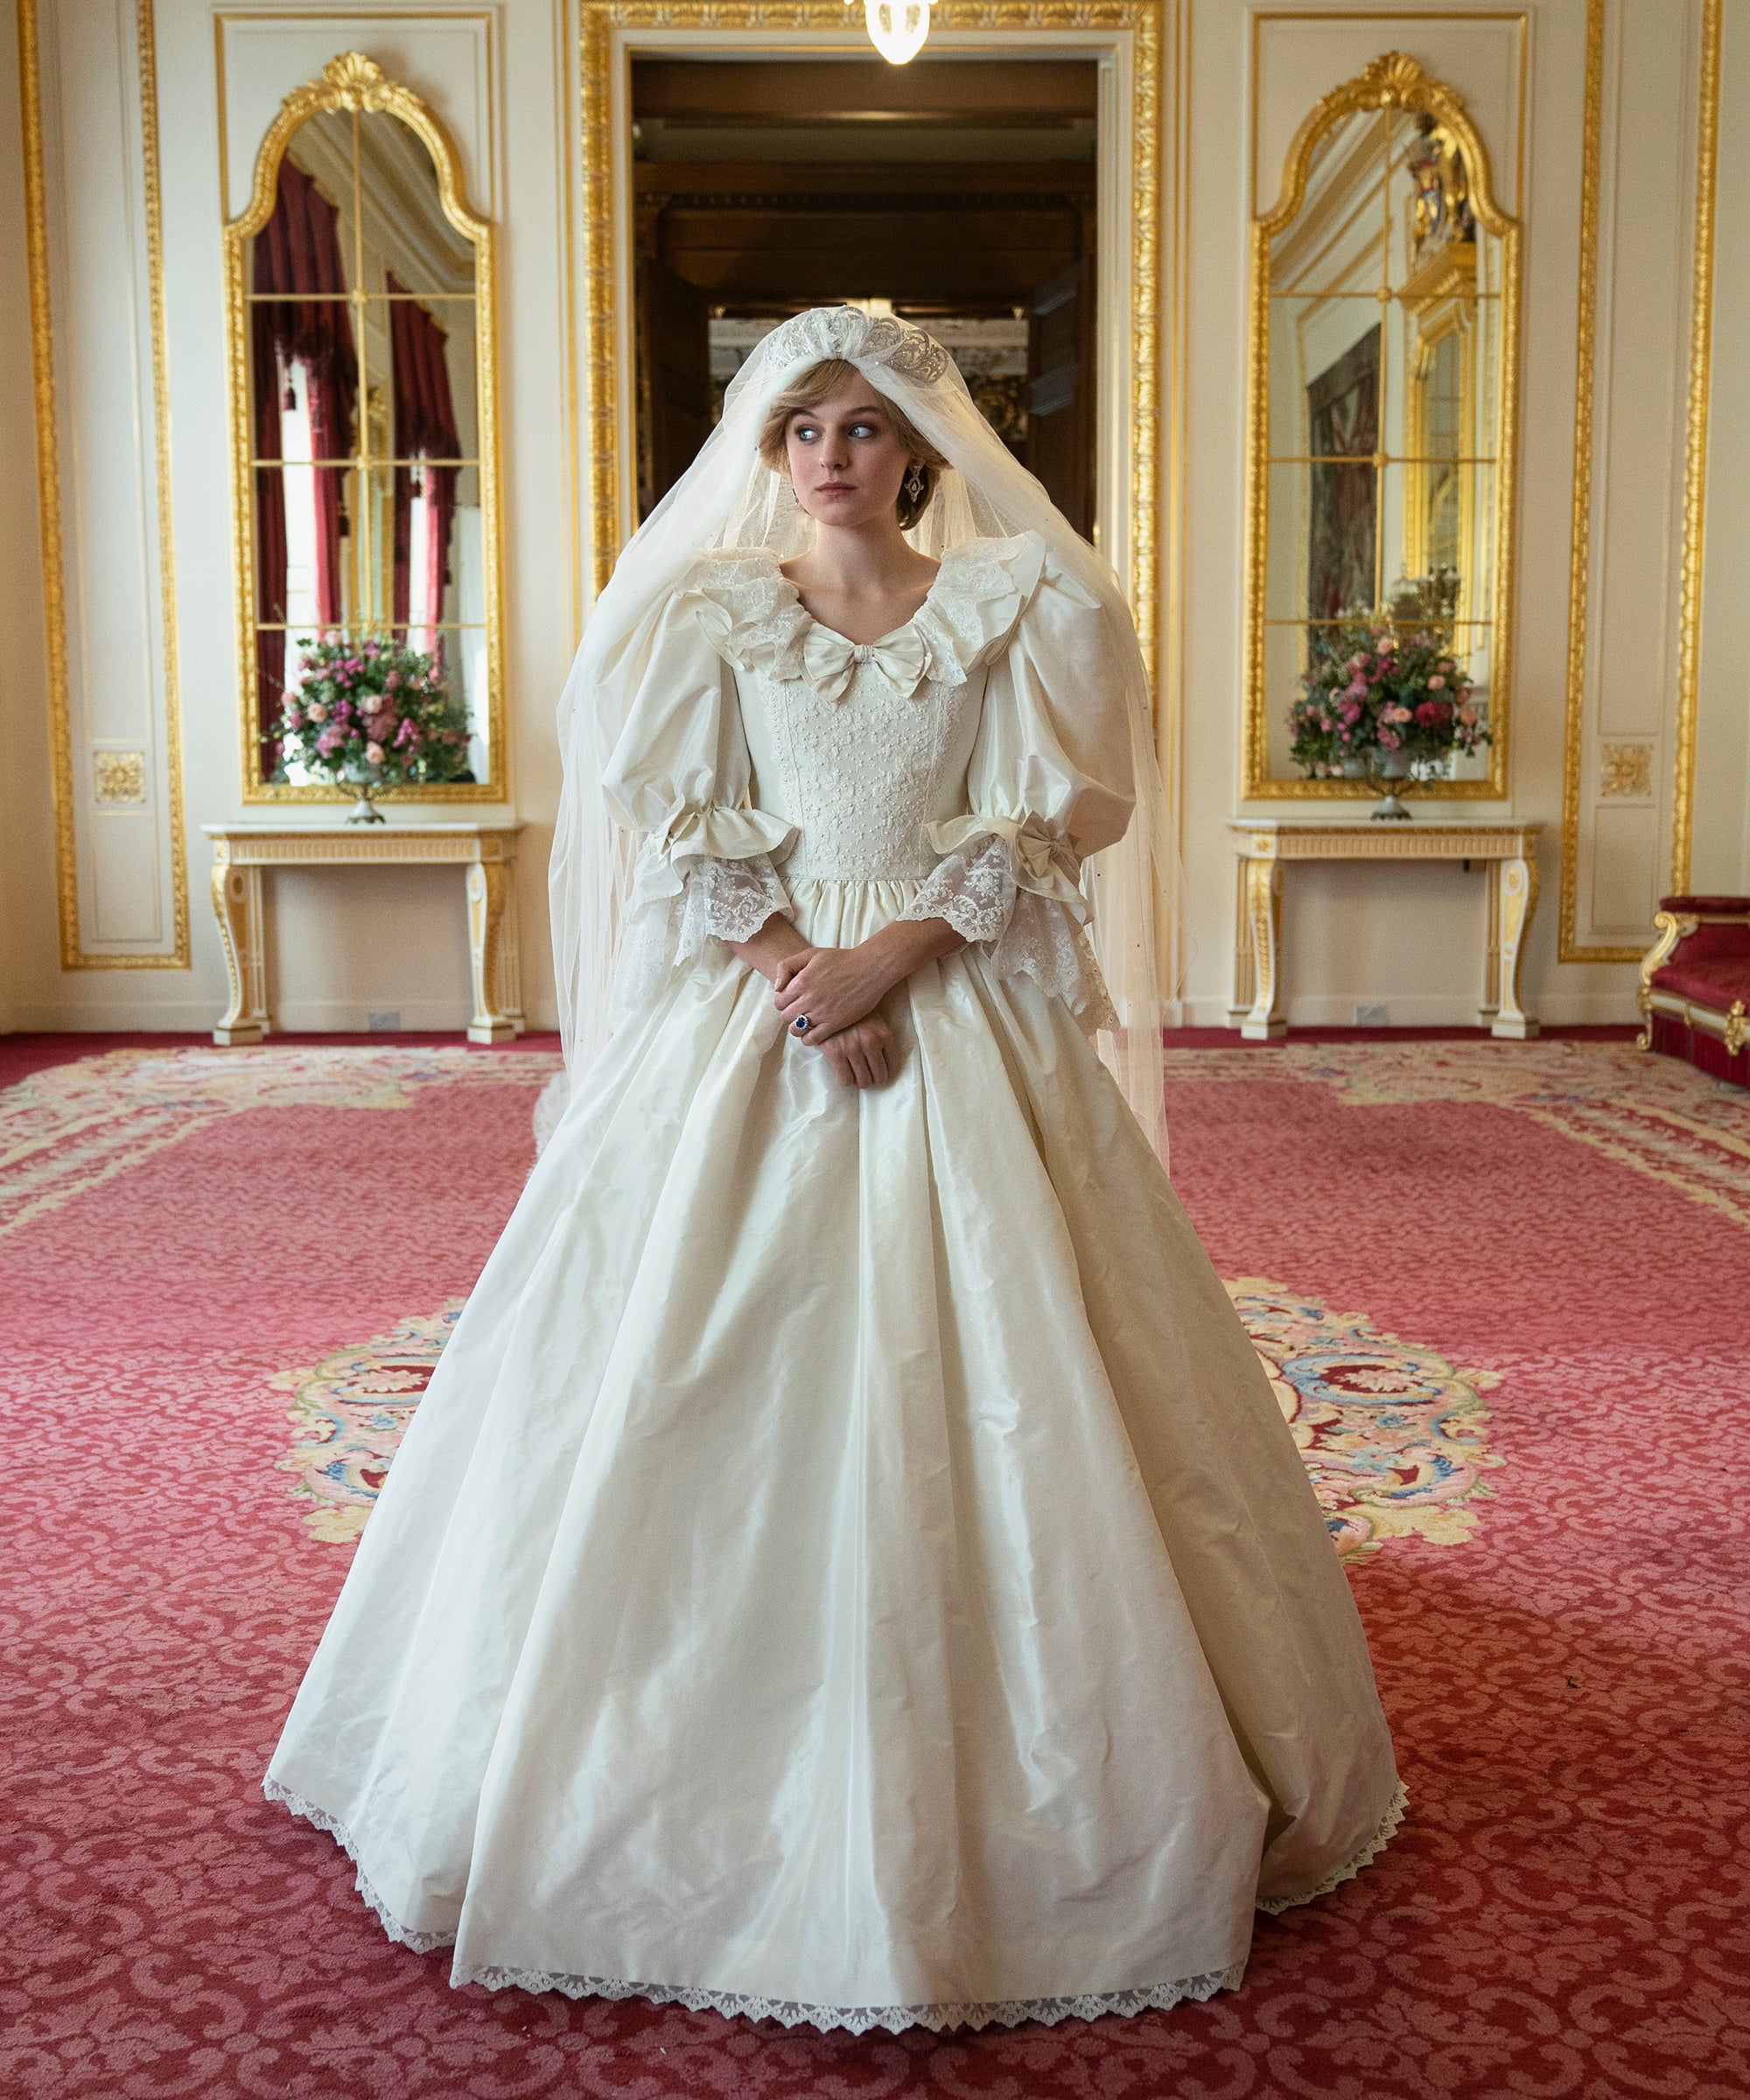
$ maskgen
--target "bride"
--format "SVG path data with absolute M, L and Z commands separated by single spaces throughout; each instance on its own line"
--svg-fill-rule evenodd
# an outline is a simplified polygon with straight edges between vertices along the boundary
M 806 312 L 772 332 L 732 384 L 720 426 L 627 550 L 593 615 L 566 694 L 566 775 L 551 879 L 571 1096 L 412 1422 L 270 1768 L 266 1792 L 338 1838 L 388 1934 L 419 1951 L 452 1947 L 452 1982 L 664 2000 L 858 2031 L 1137 2012 L 1239 1984 L 1254 1918 L 1331 1890 L 1386 1843 L 1404 1802 L 1356 1611 L 1270 1387 L 1156 1156 L 1161 1087 L 1151 854 L 1158 791 L 1139 648 L 1113 578 L 988 429 L 942 346 L 909 324 L 842 307 Z

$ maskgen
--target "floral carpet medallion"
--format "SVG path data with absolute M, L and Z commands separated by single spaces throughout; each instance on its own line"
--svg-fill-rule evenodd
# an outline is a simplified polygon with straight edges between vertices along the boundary
M 1415 1534 L 1437 1544 L 1464 1543 L 1477 1522 L 1476 1500 L 1492 1492 L 1480 1474 L 1503 1461 L 1484 1451 L 1480 1432 L 1488 1418 L 1479 1396 L 1499 1380 L 1494 1372 L 1458 1370 L 1434 1349 L 1383 1334 L 1362 1315 L 1337 1313 L 1275 1283 L 1246 1277 L 1227 1285 L 1265 1368 L 1305 1461 L 1340 1556 L 1347 1561 L 1372 1553 L 1387 1538 Z M 430 1316 L 409 1316 L 387 1334 L 335 1352 L 312 1369 L 282 1372 L 270 1380 L 274 1388 L 293 1393 L 294 1444 L 276 1466 L 293 1474 L 310 1536 L 324 1543 L 349 1543 L 360 1534 L 402 1435 L 466 1302 L 457 1299 Z
M 1296 1439 L 1340 1558 L 1348 1561 L 1372 1553 L 1389 1537 L 1418 1535 L 1435 1544 L 1462 1544 L 1471 1536 L 1479 1514 L 1474 1503 L 1493 1492 L 1480 1474 L 1504 1462 L 1484 1450 L 1480 1432 L 1488 1418 L 1480 1395 L 1500 1381 L 1495 1372 L 1459 1370 L 1433 1348 L 1387 1335 L 1362 1315 L 1337 1313 L 1277 1284 L 1246 1277 L 1227 1284 Z
M 276 1464 L 297 1476 L 292 1497 L 308 1505 L 304 1518 L 312 1537 L 327 1543 L 350 1542 L 360 1534 L 395 1452 L 466 1301 L 458 1299 L 432 1315 L 407 1317 L 390 1334 L 332 1354 L 312 1370 L 281 1372 L 270 1382 L 296 1396 L 290 1417 L 298 1433 L 290 1452 Z

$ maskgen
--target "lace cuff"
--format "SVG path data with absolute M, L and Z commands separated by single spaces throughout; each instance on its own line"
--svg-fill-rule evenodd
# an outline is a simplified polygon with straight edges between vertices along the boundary
M 999 942 L 1008 926 L 1016 901 L 1017 888 L 1011 857 L 1003 839 L 988 836 L 982 840 L 949 852 L 927 879 L 901 916 L 909 921 L 941 918 L 970 943 Z
M 950 854 L 982 838 L 1001 844 L 1006 851 L 1016 884 L 1020 889 L 1054 899 L 1082 923 L 1090 914 L 1079 886 L 1081 861 L 1062 825 L 1031 813 L 1021 818 L 973 814 L 928 825 L 928 836 L 937 853 Z
M 1002 835 L 990 835 L 947 854 L 900 916 L 908 920 L 942 918 L 970 943 L 984 944 L 998 976 L 1030 976 L 1047 996 L 1060 998 L 1086 1032 L 1118 1027 L 1118 1021 L 1081 917 L 1054 898 L 1019 885 L 1008 842 Z
M 677 971 L 694 962 L 713 942 L 743 942 L 752 937 L 773 914 L 789 914 L 792 903 L 768 854 L 760 853 L 744 858 L 690 857 L 676 867 L 676 891 L 644 900 L 629 919 L 617 961 L 610 1011 L 610 1026 L 615 1026 L 659 992 Z

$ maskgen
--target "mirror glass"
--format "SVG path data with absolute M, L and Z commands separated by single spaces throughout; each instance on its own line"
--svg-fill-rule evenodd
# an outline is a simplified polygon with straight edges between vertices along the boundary
M 1302 204 L 1268 242 L 1268 308 L 1263 678 L 1270 775 L 1277 781 L 1300 777 L 1290 754 L 1289 713 L 1303 673 L 1326 640 L 1358 616 L 1384 615 L 1406 630 L 1440 630 L 1474 685 L 1474 699 L 1487 721 L 1495 609 L 1498 471 L 1502 445 L 1502 242 L 1481 224 L 1472 208 L 1471 176 L 1460 141 L 1432 116 L 1390 108 L 1353 111 L 1314 144 Z M 1488 780 L 1490 751 L 1442 760 L 1440 778 Z
M 726 385 L 764 336 L 789 314 L 840 300 L 918 322 L 942 340 L 1009 452 L 1040 479 L 1075 529 L 1092 539 L 1099 497 L 1096 468 L 1099 66 L 1068 52 L 1023 60 L 942 55 L 900 70 L 873 56 L 635 57 L 631 66 L 634 214 L 637 509 L 643 517 L 681 476 L 720 416 Z
M 304 652 L 321 638 L 388 641 L 431 656 L 469 708 L 472 737 L 433 778 L 460 782 L 489 780 L 486 584 L 480 421 L 480 284 L 476 246 L 445 213 L 433 158 L 421 136 L 393 113 L 340 108 L 312 113 L 291 133 L 280 164 L 272 214 L 248 241 L 246 263 L 257 720 L 265 730 L 279 720 L 282 694 L 297 690 Z M 263 743 L 260 779 L 297 786 L 308 780 L 294 750 Z

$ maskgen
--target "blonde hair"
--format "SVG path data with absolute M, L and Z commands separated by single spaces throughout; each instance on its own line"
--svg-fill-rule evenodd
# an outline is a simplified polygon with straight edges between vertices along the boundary
M 817 408 L 846 385 L 864 376 L 847 360 L 833 358 L 818 362 L 802 374 L 773 400 L 760 434 L 757 451 L 762 462 L 775 472 L 788 473 L 788 433 L 790 418 L 797 413 Z M 945 457 L 918 431 L 897 404 L 883 394 L 880 402 L 895 436 L 916 460 L 923 486 L 914 500 L 903 483 L 896 506 L 897 520 L 903 531 L 917 523 L 931 502 L 939 473 L 949 465 Z

